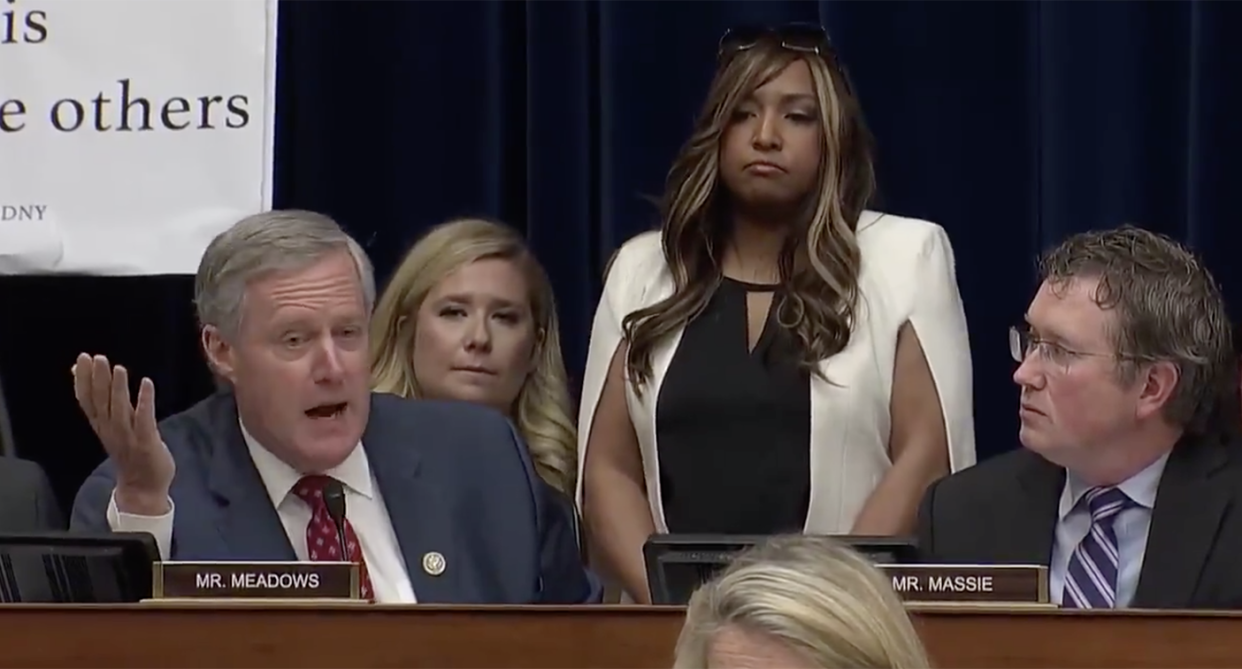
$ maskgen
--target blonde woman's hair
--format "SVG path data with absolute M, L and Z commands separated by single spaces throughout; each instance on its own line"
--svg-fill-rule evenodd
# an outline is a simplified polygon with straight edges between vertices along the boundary
M 800 347 L 800 364 L 819 376 L 819 363 L 844 349 L 849 342 L 857 304 L 861 257 L 855 233 L 858 220 L 876 191 L 872 137 L 844 72 L 836 65 L 834 56 L 796 52 L 783 47 L 778 37 L 765 36 L 753 46 L 720 62 L 692 135 L 671 165 L 660 204 L 663 253 L 675 284 L 671 296 L 625 317 L 622 324 L 629 345 L 626 363 L 627 377 L 640 395 L 652 372 L 652 353 L 658 344 L 702 312 L 721 282 L 720 262 L 727 236 L 729 197 L 719 177 L 721 142 L 740 103 L 795 62 L 803 61 L 809 69 L 817 100 L 821 133 L 821 159 L 818 183 L 803 203 L 803 213 L 780 254 L 779 263 L 784 292 L 776 306 L 779 326 L 789 331 Z
M 535 368 L 525 381 L 510 414 L 527 445 L 539 475 L 553 487 L 571 496 L 576 486 L 576 436 L 559 338 L 559 324 L 550 280 L 519 234 L 503 224 L 476 218 L 452 220 L 431 230 L 408 252 L 379 299 L 373 318 L 370 357 L 373 389 L 406 397 L 422 396 L 413 368 L 412 354 L 419 311 L 428 294 L 448 275 L 467 264 L 486 259 L 503 259 L 513 262 L 525 275 L 530 290 L 529 301 L 536 332 Z
M 676 649 L 675 669 L 704 669 L 713 639 L 727 627 L 759 634 L 783 643 L 821 669 L 928 669 L 930 662 L 901 601 L 888 579 L 859 553 L 827 537 L 795 535 L 776 538 L 739 556 L 724 572 L 697 590 L 692 597 Z

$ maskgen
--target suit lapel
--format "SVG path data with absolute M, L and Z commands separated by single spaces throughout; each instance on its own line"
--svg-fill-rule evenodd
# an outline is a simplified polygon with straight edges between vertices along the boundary
M 239 426 L 236 405 L 232 394 L 221 397 L 221 405 L 211 418 L 216 431 L 209 467 L 207 484 L 217 503 L 215 524 L 225 549 L 223 557 L 232 560 L 277 561 L 295 561 L 296 556 L 284 528 L 250 456 Z
M 400 428 L 400 421 L 386 420 L 389 411 L 399 410 L 398 404 L 404 401 L 393 397 L 373 395 L 371 414 L 363 439 L 363 444 L 391 521 L 414 593 L 419 603 L 448 603 L 462 601 L 462 570 L 453 567 L 467 564 L 466 556 L 462 555 L 448 514 L 444 513 L 442 500 L 448 498 L 440 489 L 440 483 L 420 476 L 419 432 Z M 424 561 L 430 553 L 437 553 L 444 557 L 444 572 L 434 576 L 424 566 Z
M 1210 440 L 1200 443 L 1187 438 L 1177 444 L 1171 453 L 1158 487 L 1139 581 L 1134 599 L 1134 606 L 1144 608 L 1183 608 L 1191 603 L 1202 569 L 1213 544 L 1223 516 L 1231 501 L 1232 492 L 1228 477 L 1215 475 L 1228 461 L 1224 446 Z
M 1065 479 L 1065 470 L 1032 453 L 1024 453 L 1032 462 L 1018 474 L 1022 497 L 1014 507 L 1025 510 L 1011 517 L 1004 517 L 995 532 L 1006 539 L 995 542 L 1006 554 L 998 557 L 1010 563 L 1050 565 L 1055 537 L 1059 503 Z

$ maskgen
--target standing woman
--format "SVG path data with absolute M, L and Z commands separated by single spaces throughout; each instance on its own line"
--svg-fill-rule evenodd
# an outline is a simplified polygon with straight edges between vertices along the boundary
M 931 481 L 975 463 L 969 345 L 949 239 L 937 224 L 866 210 L 875 190 L 871 140 L 858 105 L 822 28 L 797 25 L 773 29 L 733 29 L 722 38 L 718 68 L 696 128 L 670 170 L 662 203 L 662 229 L 630 239 L 613 258 L 593 326 L 579 418 L 579 498 L 596 558 L 634 600 L 650 601 L 640 550 L 651 533 L 772 534 L 797 531 L 820 534 L 901 535 L 912 532 L 918 503 Z

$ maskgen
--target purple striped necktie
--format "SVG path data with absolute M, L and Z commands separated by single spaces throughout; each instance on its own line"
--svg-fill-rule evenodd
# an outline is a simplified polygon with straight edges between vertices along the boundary
M 1118 542 L 1115 530 L 1115 522 L 1119 514 L 1133 503 L 1127 495 L 1116 487 L 1092 488 L 1085 497 L 1091 517 L 1091 526 L 1087 535 L 1073 552 L 1069 564 L 1061 606 L 1068 608 L 1114 608 L 1116 604 L 1116 593 L 1119 559 Z

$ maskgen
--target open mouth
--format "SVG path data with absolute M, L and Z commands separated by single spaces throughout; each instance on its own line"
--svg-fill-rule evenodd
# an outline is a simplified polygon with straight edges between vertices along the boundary
M 308 417 L 315 419 L 328 420 L 337 418 L 343 414 L 347 407 L 347 403 L 336 403 L 332 404 L 325 404 L 319 405 L 310 409 L 305 412 Z

